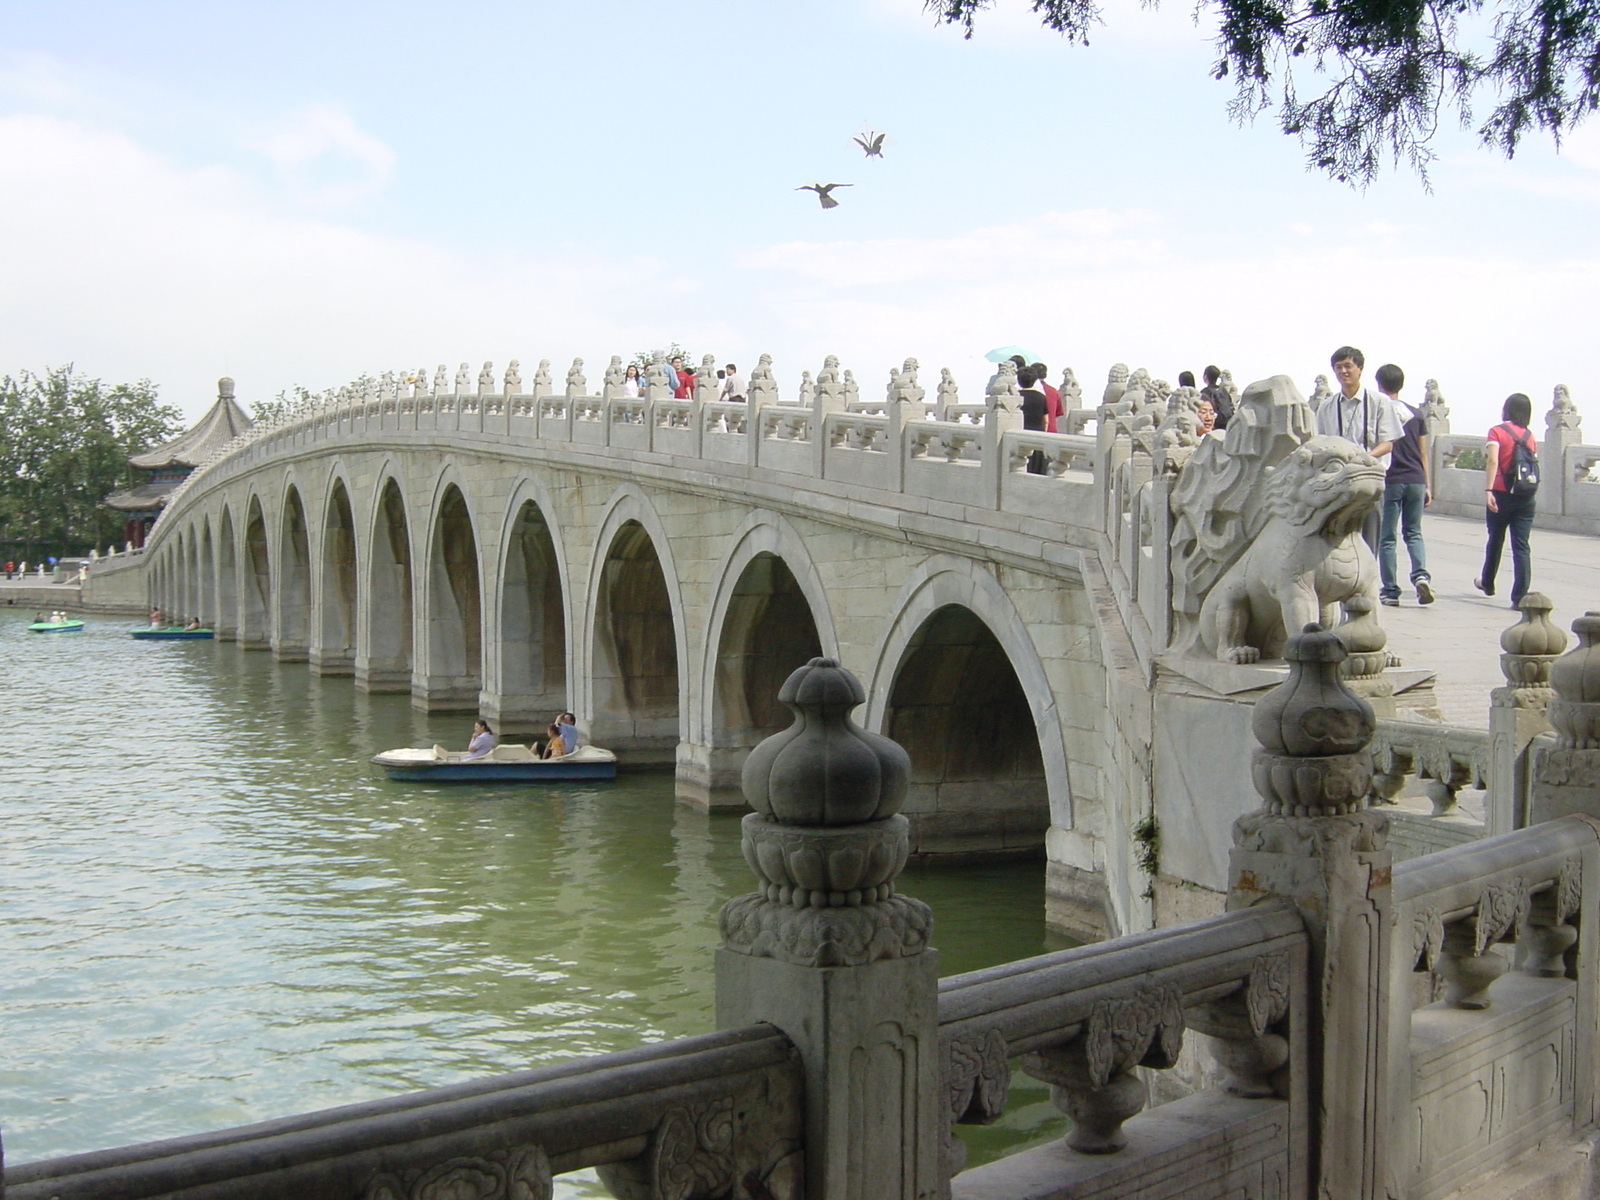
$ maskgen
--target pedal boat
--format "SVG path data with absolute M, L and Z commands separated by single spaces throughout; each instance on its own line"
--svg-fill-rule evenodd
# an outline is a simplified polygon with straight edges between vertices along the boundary
M 401 781 L 432 782 L 544 782 L 615 779 L 617 765 L 615 755 L 609 750 L 587 745 L 559 758 L 540 759 L 528 745 L 507 744 L 497 746 L 486 757 L 465 761 L 463 752 L 449 752 L 437 745 L 431 748 L 399 748 L 373 756 L 371 762 L 384 768 L 390 779 Z
M 174 626 L 160 627 L 147 626 L 133 628 L 130 632 L 132 637 L 138 640 L 208 640 L 214 638 L 214 631 L 209 628 L 188 629 L 182 626 Z
M 65 633 L 82 631 L 86 624 L 81 620 L 69 619 L 61 622 L 32 622 L 28 627 L 28 631 L 36 633 Z

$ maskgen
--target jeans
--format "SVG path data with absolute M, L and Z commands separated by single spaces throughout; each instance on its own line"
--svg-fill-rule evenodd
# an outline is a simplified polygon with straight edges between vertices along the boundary
M 1411 565 L 1410 579 L 1413 584 L 1430 578 L 1427 568 L 1421 526 L 1425 500 L 1426 485 L 1422 483 L 1386 482 L 1383 500 L 1379 556 L 1382 598 L 1397 599 L 1401 593 L 1396 578 L 1397 536 L 1402 530 Z
M 1512 606 L 1518 605 L 1528 589 L 1531 581 L 1531 555 L 1529 537 L 1535 513 L 1535 496 L 1520 496 L 1496 490 L 1493 494 L 1497 504 L 1497 511 L 1485 510 L 1488 538 L 1481 580 L 1485 593 L 1492 596 L 1506 533 L 1510 529 L 1513 566 Z

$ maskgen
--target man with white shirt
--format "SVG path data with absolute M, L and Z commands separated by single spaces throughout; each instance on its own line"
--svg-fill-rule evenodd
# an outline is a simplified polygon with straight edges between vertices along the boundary
M 739 373 L 735 364 L 729 363 L 725 367 L 725 372 L 721 394 L 721 399 L 730 402 L 747 402 L 745 379 Z
M 1331 355 L 1330 363 L 1341 388 L 1340 394 L 1325 401 L 1316 414 L 1316 427 L 1319 434 L 1337 436 L 1361 446 L 1375 458 L 1381 459 L 1389 454 L 1395 441 L 1403 435 L 1403 429 L 1398 416 L 1389 400 L 1380 393 L 1374 394 L 1361 384 L 1364 356 L 1360 350 L 1351 346 L 1342 346 Z M 1375 508 L 1367 517 L 1363 527 L 1363 539 L 1375 555 L 1378 550 L 1381 521 L 1380 512 Z

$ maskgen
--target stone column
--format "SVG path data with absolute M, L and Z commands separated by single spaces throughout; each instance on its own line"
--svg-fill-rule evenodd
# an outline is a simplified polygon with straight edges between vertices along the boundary
M 1520 603 L 1521 621 L 1501 633 L 1501 666 L 1507 685 L 1491 692 L 1489 776 L 1485 799 L 1485 831 L 1490 837 L 1528 825 L 1526 807 L 1528 789 L 1527 748 L 1535 736 L 1548 731 L 1547 708 L 1553 695 L 1549 683 L 1550 668 L 1565 648 L 1568 638 L 1549 618 L 1553 603 L 1543 593 L 1529 592 Z
M 1305 920 L 1310 942 L 1311 1021 L 1307 1053 L 1316 1122 L 1312 1131 L 1314 1195 L 1349 1200 L 1385 1200 L 1391 1099 L 1388 1084 L 1388 960 L 1393 918 L 1390 896 L 1391 856 L 1385 848 L 1388 817 L 1367 807 L 1373 765 L 1366 748 L 1376 726 L 1372 706 L 1345 687 L 1340 668 L 1347 653 L 1338 636 L 1312 623 L 1284 647 L 1290 677 L 1257 704 L 1252 725 L 1261 747 L 1255 751 L 1251 775 L 1264 807 L 1235 822 L 1228 907 L 1237 910 L 1274 895 L 1295 903 Z
M 1535 758 L 1526 823 L 1530 825 L 1578 812 L 1600 819 L 1600 611 L 1591 610 L 1572 623 L 1579 645 L 1549 666 L 1549 681 L 1553 693 L 1547 717 L 1556 734 L 1556 745 L 1545 749 Z
M 815 658 L 788 678 L 778 696 L 796 715 L 792 727 L 761 742 L 746 760 L 742 784 L 753 813 L 743 819 L 743 854 L 761 883 L 759 891 L 730 900 L 720 915 L 724 944 L 717 952 L 716 1004 L 719 1027 L 730 1028 L 765 1021 L 783 1030 L 798 1047 L 805 1071 L 805 1196 L 812 1200 L 925 1200 L 948 1195 L 939 1155 L 941 1131 L 948 1118 L 938 1092 L 936 952 L 928 946 L 932 919 L 927 905 L 896 893 L 894 882 L 909 855 L 908 821 L 898 812 L 906 790 L 910 760 L 896 743 L 858 728 L 848 714 L 866 699 L 860 683 L 833 659 Z

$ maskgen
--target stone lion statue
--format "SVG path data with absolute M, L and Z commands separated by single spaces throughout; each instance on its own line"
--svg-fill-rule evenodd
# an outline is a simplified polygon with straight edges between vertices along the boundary
M 1382 499 L 1385 469 L 1362 448 L 1344 439 L 1318 434 L 1280 461 L 1267 483 L 1265 503 L 1269 517 L 1252 543 L 1213 587 L 1201 606 L 1199 628 L 1201 643 L 1220 660 L 1236 664 L 1280 657 L 1287 636 L 1314 621 L 1332 629 L 1338 622 L 1338 606 L 1354 596 L 1365 596 L 1376 607 L 1378 586 L 1377 562 L 1359 535 L 1366 516 Z

